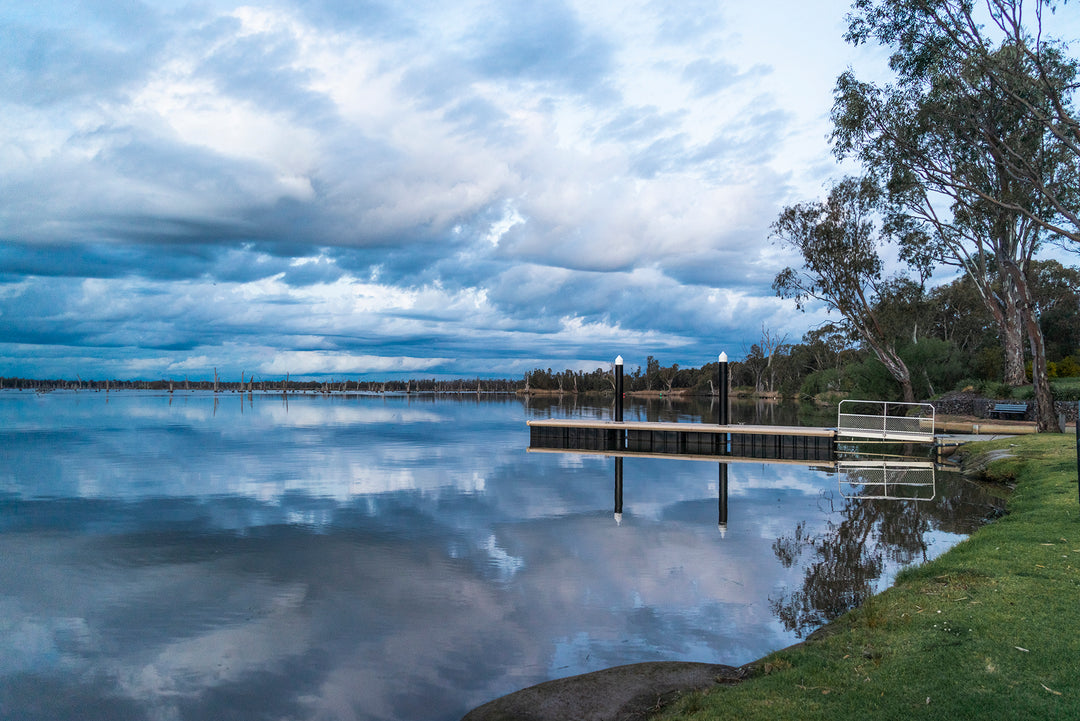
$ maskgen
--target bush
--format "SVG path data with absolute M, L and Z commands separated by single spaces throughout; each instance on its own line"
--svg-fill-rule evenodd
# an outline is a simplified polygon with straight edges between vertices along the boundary
M 1070 355 L 1055 363 L 1051 362 L 1047 366 L 1055 366 L 1056 376 L 1060 378 L 1072 377 L 1076 377 L 1080 376 L 1080 365 L 1074 357 Z
M 1071 402 L 1080 401 L 1080 378 L 1070 377 L 1071 378 L 1059 379 L 1052 383 L 1052 389 L 1056 400 Z
M 799 389 L 799 393 L 804 396 L 814 397 L 823 394 L 840 392 L 847 389 L 850 384 L 843 378 L 838 370 L 833 368 L 813 372 L 804 379 Z
M 992 381 L 986 381 L 981 384 L 981 389 L 980 394 L 986 398 L 1005 399 L 1009 399 L 1013 397 L 1014 392 L 1014 388 L 1007 384 L 1002 382 Z
M 873 356 L 859 363 L 852 364 L 847 370 L 847 376 L 850 383 L 852 395 L 859 398 L 889 401 L 897 401 L 902 399 L 902 390 L 900 385 L 892 376 L 881 362 Z
M 934 338 L 924 338 L 905 347 L 899 351 L 911 374 L 914 393 L 917 398 L 925 398 L 939 394 L 953 387 L 968 372 L 962 352 L 954 343 Z

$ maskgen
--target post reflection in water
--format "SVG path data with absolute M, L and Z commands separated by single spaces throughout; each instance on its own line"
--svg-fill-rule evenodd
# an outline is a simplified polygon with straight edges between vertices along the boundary
M 726 536 L 728 524 L 728 463 L 722 461 L 719 465 L 718 492 L 718 527 L 721 538 Z M 621 525 L 623 516 L 624 478 L 624 458 L 616 455 L 614 462 L 615 487 L 614 494 L 614 518 L 617 524 Z
M 616 523 L 621 525 L 623 508 L 623 458 L 618 456 L 615 460 L 615 501 L 614 516 Z
M 769 599 L 770 609 L 788 631 L 793 631 L 798 638 L 864 603 L 900 567 L 929 560 L 929 535 L 935 530 L 960 524 L 959 532 L 971 532 L 976 527 L 957 510 L 963 507 L 987 503 L 984 490 L 970 483 L 952 484 L 953 494 L 948 500 L 933 504 L 937 496 L 937 476 L 934 462 L 919 460 L 853 460 L 839 461 L 830 466 L 837 479 L 838 495 L 822 494 L 822 501 L 828 503 L 829 512 L 835 519 L 815 531 L 804 520 L 797 523 L 790 532 L 779 536 L 772 544 L 773 553 L 785 568 L 796 567 L 804 557 L 802 583 L 791 591 Z M 729 461 L 718 462 L 718 527 L 721 539 L 727 537 L 729 514 Z M 623 519 L 624 457 L 618 454 L 614 460 L 615 486 L 615 519 L 620 525 Z M 780 460 L 754 459 L 756 464 L 784 464 Z
M 718 493 L 719 500 L 718 503 L 718 528 L 722 538 L 726 536 L 728 520 L 728 464 L 721 462 L 719 466 Z

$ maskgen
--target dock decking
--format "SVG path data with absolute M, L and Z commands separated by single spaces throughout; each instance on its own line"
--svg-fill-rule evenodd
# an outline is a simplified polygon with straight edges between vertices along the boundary
M 624 451 L 653 454 L 697 456 L 735 456 L 745 458 L 767 458 L 814 461 L 828 461 L 834 458 L 836 429 L 787 426 L 626 421 L 567 419 L 535 419 L 528 421 L 531 449 L 558 449 L 605 452 Z

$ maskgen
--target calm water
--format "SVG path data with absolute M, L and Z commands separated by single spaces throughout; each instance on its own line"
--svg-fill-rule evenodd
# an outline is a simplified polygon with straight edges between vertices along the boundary
M 932 501 L 847 501 L 838 474 L 796 465 L 730 464 L 727 532 L 719 532 L 718 463 L 626 458 L 622 523 L 614 520 L 614 459 L 587 455 L 528 453 L 528 417 L 608 415 L 608 408 L 509 399 L 237 395 L 2 391 L 0 395 L 0 717 L 7 719 L 457 719 L 471 707 L 526 685 L 624 663 L 673 659 L 741 664 L 792 642 L 888 581 L 901 565 L 938 555 L 972 529 L 988 510 L 978 488 L 938 472 Z M 699 420 L 710 406 L 661 402 L 628 407 L 626 419 Z M 792 423 L 791 410 L 736 406 L 733 420 Z

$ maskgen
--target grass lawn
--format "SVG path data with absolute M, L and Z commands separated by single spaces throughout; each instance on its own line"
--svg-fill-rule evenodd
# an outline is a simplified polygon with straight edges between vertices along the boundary
M 756 664 L 754 677 L 742 683 L 685 698 L 666 710 L 662 719 L 769 719 L 876 719 L 1080 719 L 1080 505 L 1078 501 L 1076 439 L 1073 434 L 1024 436 L 964 447 L 970 454 L 1005 448 L 1017 456 L 996 461 L 988 469 L 993 478 L 1016 483 L 1008 515 L 984 527 L 938 559 L 900 574 L 895 585 L 857 610 L 847 614 L 802 645 L 774 653 Z

